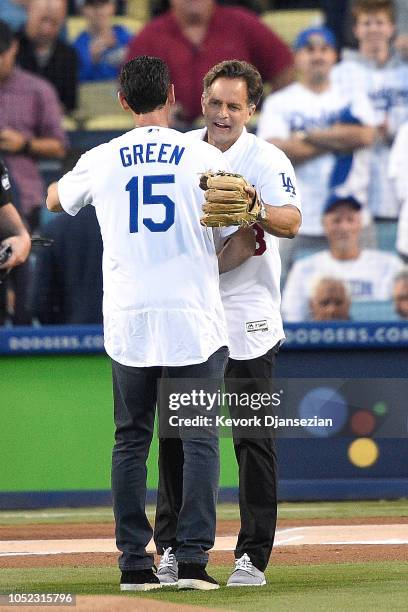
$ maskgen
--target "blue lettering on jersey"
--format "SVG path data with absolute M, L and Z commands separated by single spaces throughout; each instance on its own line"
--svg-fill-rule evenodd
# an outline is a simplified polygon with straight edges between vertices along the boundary
M 387 111 L 395 107 L 408 105 L 408 89 L 396 88 L 387 87 L 389 88 L 383 88 L 368 94 L 376 110 Z
M 318 117 L 314 116 L 312 117 L 308 116 L 302 112 L 294 112 L 289 115 L 289 127 L 291 132 L 296 131 L 309 131 L 315 129 L 323 129 L 331 126 L 336 123 L 356 123 L 356 118 L 352 116 L 349 105 L 331 112 L 323 111 Z
M 287 193 L 291 193 L 292 195 L 296 195 L 295 187 L 294 186 L 292 182 L 290 177 L 285 174 L 284 172 L 280 173 L 279 173 L 282 179 L 282 183 L 284 188 Z
M 371 281 L 360 279 L 353 279 L 349 281 L 348 280 L 347 284 L 350 291 L 352 297 L 363 297 L 366 299 L 372 298 L 373 294 L 373 284 Z
M 147 163 L 162 163 L 178 165 L 185 151 L 185 147 L 181 147 L 178 145 L 174 145 L 166 143 L 161 144 L 160 148 L 157 155 L 157 148 L 159 143 L 154 142 L 152 143 L 147 143 L 145 149 L 143 144 L 133 145 L 132 150 L 128 147 L 121 147 L 120 152 L 121 162 L 124 167 Z M 172 148 L 172 151 L 167 150 Z

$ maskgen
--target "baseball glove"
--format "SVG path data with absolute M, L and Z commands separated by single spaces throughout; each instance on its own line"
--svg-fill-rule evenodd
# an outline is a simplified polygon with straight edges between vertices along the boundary
M 201 224 L 207 227 L 216 227 L 237 225 L 240 226 L 248 226 L 256 222 L 261 208 L 260 201 L 255 190 L 255 196 L 251 196 L 246 190 L 250 185 L 242 175 L 224 172 L 206 172 L 200 176 L 200 185 L 201 189 L 205 190 L 205 202 L 202 207 L 205 214 L 200 220 Z

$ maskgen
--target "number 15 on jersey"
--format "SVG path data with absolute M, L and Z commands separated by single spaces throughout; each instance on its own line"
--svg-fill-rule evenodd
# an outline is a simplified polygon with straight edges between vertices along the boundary
M 165 232 L 174 224 L 175 218 L 175 202 L 165 194 L 161 193 L 157 194 L 152 193 L 154 186 L 158 185 L 175 184 L 175 175 L 147 175 L 140 179 L 142 182 L 142 201 L 143 209 L 147 205 L 155 205 L 163 207 L 163 220 L 158 222 L 147 216 L 143 216 L 143 225 L 152 232 Z M 129 224 L 130 233 L 137 233 L 139 230 L 139 206 L 140 202 L 139 191 L 139 177 L 133 177 L 127 184 L 125 189 L 129 194 L 130 215 Z

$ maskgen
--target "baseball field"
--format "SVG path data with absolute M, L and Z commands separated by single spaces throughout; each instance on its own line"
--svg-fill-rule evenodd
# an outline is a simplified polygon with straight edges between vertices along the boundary
M 1 563 L 0 593 L 70 593 L 76 595 L 76 610 L 199 610 L 211 608 L 226 608 L 230 610 L 335 611 L 408 610 L 408 500 L 387 501 L 300 503 L 280 504 L 278 528 L 274 551 L 266 574 L 268 582 L 266 587 L 229 589 L 224 586 L 233 564 L 233 548 L 239 524 L 238 507 L 226 503 L 219 506 L 216 545 L 210 559 L 210 573 L 220 581 L 221 590 L 209 592 L 186 591 L 178 592 L 174 587 L 148 593 L 120 594 L 112 512 L 110 508 L 52 509 L 48 510 L 0 512 Z M 149 507 L 149 518 L 154 520 L 154 509 Z M 12 610 L 17 606 L 6 606 L 1 609 Z M 46 606 L 46 610 L 53 610 L 55 606 Z

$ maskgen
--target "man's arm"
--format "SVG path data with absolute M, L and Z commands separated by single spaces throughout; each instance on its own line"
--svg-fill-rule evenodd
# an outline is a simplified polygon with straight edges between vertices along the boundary
M 303 138 L 305 143 L 313 145 L 327 151 L 340 152 L 348 152 L 358 148 L 367 147 L 371 146 L 374 142 L 376 134 L 376 128 L 370 126 L 354 125 L 338 123 L 326 129 L 316 129 L 305 133 Z
M 219 274 L 223 274 L 232 270 L 254 255 L 256 248 L 256 238 L 253 229 L 249 227 L 250 228 L 242 228 L 236 232 L 228 239 L 218 255 Z
M 6 263 L 0 266 L 1 269 L 10 269 L 24 262 L 27 258 L 30 252 L 31 246 L 31 241 L 30 236 L 18 212 L 12 204 L 8 203 L 0 208 L 0 234 L 7 237 L 1 243 L 2 246 L 10 246 L 12 252 Z
M 54 182 L 49 185 L 47 194 L 46 203 L 48 210 L 52 212 L 63 212 L 64 210 L 60 202 L 59 198 L 57 182 Z
M 291 204 L 280 206 L 275 206 L 267 204 L 264 204 L 266 212 L 265 218 L 258 220 L 258 224 L 268 233 L 281 238 L 294 238 L 297 234 L 300 228 L 302 219 L 301 213 L 297 207 Z
M 308 142 L 295 134 L 286 139 L 278 138 L 271 138 L 267 141 L 276 146 L 283 151 L 294 165 L 306 162 L 322 154 L 323 153 L 322 148 Z
M 10 128 L 5 128 L 0 133 L 0 149 L 5 152 L 16 154 L 24 154 L 39 157 L 46 157 L 62 159 L 65 155 L 65 149 L 61 142 L 55 138 L 49 138 L 45 137 L 28 139 L 20 132 Z

